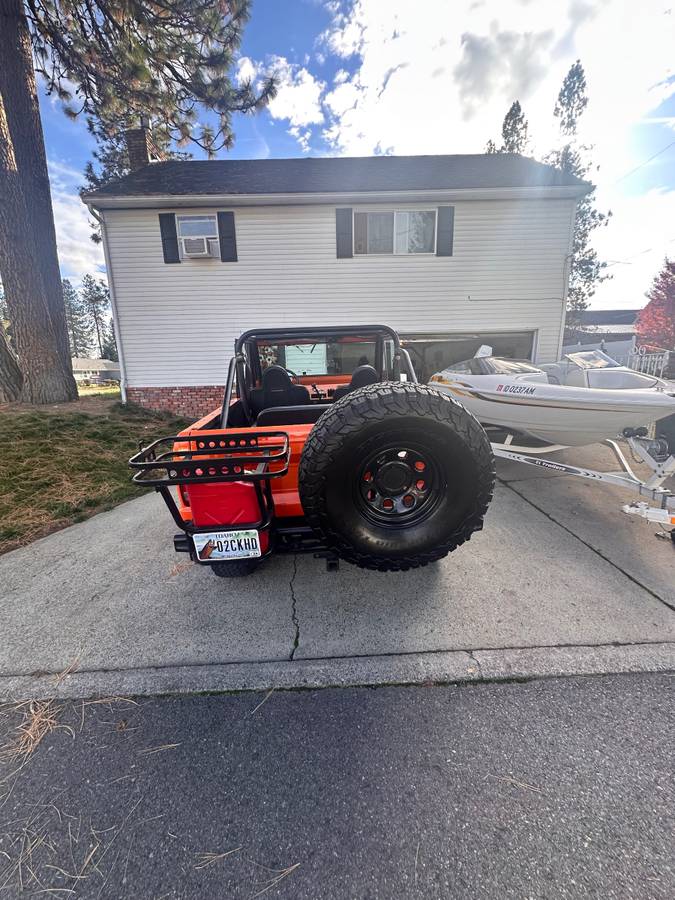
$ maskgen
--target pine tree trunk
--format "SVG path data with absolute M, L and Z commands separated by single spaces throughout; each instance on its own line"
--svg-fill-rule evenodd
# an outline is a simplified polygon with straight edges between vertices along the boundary
M 99 320 L 97 312 L 94 316 L 94 323 L 97 336 L 97 340 L 99 351 L 99 358 L 103 358 L 103 347 L 101 331 L 101 326 Z
M 23 375 L 22 399 L 34 403 L 51 403 L 77 399 L 77 389 L 72 373 L 61 283 L 53 222 L 53 215 L 29 35 L 21 0 L 0 0 L 0 270 L 11 323 L 14 343 Z
M 23 377 L 16 358 L 10 347 L 2 324 L 0 322 L 0 402 L 9 402 L 18 400 L 20 396 L 23 381 Z

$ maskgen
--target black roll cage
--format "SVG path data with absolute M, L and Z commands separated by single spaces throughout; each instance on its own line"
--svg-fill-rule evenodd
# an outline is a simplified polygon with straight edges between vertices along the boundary
M 220 418 L 220 428 L 227 428 L 231 397 L 235 389 L 245 417 L 249 422 L 252 414 L 249 399 L 250 380 L 261 377 L 261 369 L 257 349 L 257 342 L 263 340 L 271 343 L 295 339 L 299 342 L 319 341 L 351 336 L 376 339 L 376 369 L 381 380 L 385 371 L 385 340 L 393 343 L 392 380 L 399 380 L 403 372 L 411 382 L 418 382 L 408 351 L 401 346 L 400 338 L 395 330 L 385 325 L 357 325 L 351 326 L 296 327 L 287 328 L 253 329 L 246 331 L 235 341 L 234 356 L 230 359 Z M 252 377 L 247 379 L 247 369 Z

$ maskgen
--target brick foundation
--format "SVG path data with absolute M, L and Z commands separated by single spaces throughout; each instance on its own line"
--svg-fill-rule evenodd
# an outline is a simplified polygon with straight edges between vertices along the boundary
M 195 419 L 200 418 L 220 406 L 223 399 L 224 386 L 209 385 L 207 386 L 170 387 L 127 387 L 127 397 L 128 401 L 148 409 L 170 412 L 177 415 Z

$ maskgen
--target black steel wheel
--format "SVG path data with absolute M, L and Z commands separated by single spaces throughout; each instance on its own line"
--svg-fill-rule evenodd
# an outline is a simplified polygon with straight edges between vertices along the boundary
M 331 406 L 315 424 L 304 447 L 299 473 L 300 498 L 308 521 L 319 538 L 342 558 L 363 567 L 386 571 L 411 569 L 440 559 L 470 538 L 481 527 L 494 487 L 494 462 L 488 437 L 476 419 L 452 398 L 424 385 L 393 382 L 368 386 L 351 393 Z
M 403 526 L 410 527 L 430 514 L 441 499 L 446 486 L 430 451 L 415 441 L 411 441 L 404 447 L 395 441 L 390 447 L 376 449 L 362 465 L 357 476 L 358 488 L 356 495 L 358 505 L 366 518 L 379 525 L 395 528 Z M 418 446 L 408 446 L 414 442 Z

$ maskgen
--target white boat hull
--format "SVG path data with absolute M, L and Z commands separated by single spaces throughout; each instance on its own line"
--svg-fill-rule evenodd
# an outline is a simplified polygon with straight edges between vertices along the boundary
M 444 372 L 433 376 L 430 385 L 450 394 L 472 412 L 485 425 L 494 425 L 508 430 L 521 432 L 549 443 L 567 446 L 583 446 L 621 435 L 624 429 L 646 426 L 658 419 L 675 413 L 675 397 L 658 391 L 646 390 L 600 390 L 516 379 L 498 375 L 483 375 L 477 376 Z

